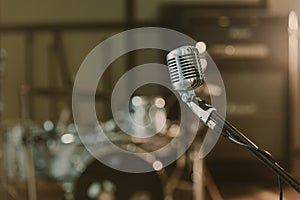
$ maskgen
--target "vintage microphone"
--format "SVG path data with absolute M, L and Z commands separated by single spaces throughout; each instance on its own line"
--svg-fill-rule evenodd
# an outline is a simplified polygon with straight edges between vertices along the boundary
M 282 197 L 282 188 L 280 178 L 291 186 L 300 194 L 300 184 L 282 167 L 272 158 L 271 154 L 255 145 L 254 143 L 228 122 L 219 114 L 217 112 L 215 108 L 207 104 L 195 95 L 194 89 L 204 83 L 205 79 L 202 70 L 198 51 L 196 47 L 192 46 L 183 46 L 169 52 L 166 58 L 167 60 L 170 79 L 174 90 L 178 92 L 183 102 L 185 102 L 199 119 L 212 130 L 217 132 L 234 142 L 249 149 L 254 154 L 267 166 L 276 174 L 278 175 L 280 188 L 280 200 Z

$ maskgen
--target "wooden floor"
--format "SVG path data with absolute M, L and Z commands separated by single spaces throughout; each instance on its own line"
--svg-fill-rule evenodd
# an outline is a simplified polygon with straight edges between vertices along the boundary
M 275 186 L 269 186 L 267 187 L 257 184 L 258 182 L 249 183 L 242 181 L 233 182 L 229 183 L 228 181 L 221 183 L 216 180 L 215 185 L 219 191 L 223 199 L 224 200 L 278 200 L 279 198 L 278 189 L 275 182 L 274 184 Z M 37 180 L 37 200 L 64 200 L 64 194 L 62 188 L 59 183 L 47 179 Z M 21 183 L 10 183 L 7 188 L 5 194 L 0 189 L 0 200 L 28 200 L 27 184 L 25 182 Z M 300 194 L 290 187 L 291 186 L 284 185 L 283 200 L 300 200 Z M 184 198 L 181 193 L 175 194 L 176 195 L 174 199 L 187 200 L 192 200 L 192 190 L 190 190 L 189 194 L 184 193 Z M 211 200 L 211 198 L 208 198 L 204 200 Z M 299 177 L 296 177 L 297 180 L 300 180 Z
M 223 200 L 279 200 L 278 189 L 276 188 L 266 189 L 262 188 L 258 188 L 254 186 L 247 186 L 242 188 L 239 186 L 226 186 L 228 187 L 222 190 L 224 191 L 220 191 L 222 195 Z M 64 199 L 62 190 L 56 184 L 52 183 L 51 184 L 43 182 L 38 182 L 38 191 L 37 200 L 62 200 Z M 27 200 L 28 199 L 27 194 L 25 191 L 19 188 L 17 191 L 14 187 L 9 187 L 9 195 L 4 196 L 3 193 L 0 197 L 1 200 Z M 300 194 L 291 188 L 284 188 L 283 196 L 284 195 L 283 200 L 300 200 Z M 206 198 L 208 200 L 211 198 Z M 6 197 L 5 199 L 2 197 Z M 181 199 L 184 200 L 186 199 Z
M 224 190 L 222 196 L 224 200 L 277 200 L 279 199 L 279 195 L 278 188 L 273 188 L 269 189 L 263 188 L 257 188 L 248 186 L 248 188 L 247 189 L 243 188 L 243 189 L 236 188 L 228 189 L 225 193 Z M 300 194 L 293 189 L 289 188 L 284 188 L 283 193 L 283 200 L 300 200 Z
M 244 183 L 240 184 L 242 185 L 229 186 L 227 185 L 226 187 L 222 188 L 224 195 L 224 200 L 279 200 L 278 189 L 277 187 L 266 188 L 262 186 L 255 186 L 254 184 L 243 187 Z M 283 193 L 283 200 L 300 200 L 300 194 L 294 190 L 294 189 L 289 186 L 285 185 Z M 300 179 L 300 154 L 296 157 L 294 157 L 293 162 L 293 166 L 292 175 L 295 179 L 299 181 Z
M 49 180 L 38 180 L 36 184 L 37 188 L 37 200 L 64 200 L 64 194 L 62 189 L 60 185 L 53 181 Z M 5 187 L 5 192 L 2 187 L 0 191 L 0 200 L 27 200 L 29 199 L 27 183 L 25 182 L 19 182 L 15 183 L 9 182 Z
M 232 195 L 232 197 L 225 197 L 224 200 L 277 200 L 279 199 L 279 195 L 277 189 L 278 188 L 274 189 L 258 189 L 250 190 L 246 193 L 242 195 Z M 289 189 L 284 189 L 283 196 L 284 197 L 283 200 L 300 200 L 300 194 L 295 191 L 295 190 L 288 188 Z

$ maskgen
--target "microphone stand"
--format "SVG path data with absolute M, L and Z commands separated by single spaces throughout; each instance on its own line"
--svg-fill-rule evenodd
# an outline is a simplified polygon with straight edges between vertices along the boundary
M 237 129 L 223 118 L 222 116 L 217 113 L 215 108 L 207 104 L 202 100 L 195 96 L 194 90 L 190 90 L 186 91 L 178 91 L 182 99 L 191 109 L 199 118 L 201 121 L 214 131 L 219 132 L 223 136 L 238 144 L 247 148 L 255 155 L 281 179 L 291 186 L 300 194 L 300 184 L 282 167 L 274 160 L 271 154 L 264 150 L 260 148 L 244 135 Z

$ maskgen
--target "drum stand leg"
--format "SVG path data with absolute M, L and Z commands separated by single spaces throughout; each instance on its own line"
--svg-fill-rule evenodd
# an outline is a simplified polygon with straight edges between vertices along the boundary
M 0 153 L 0 187 L 0 199 L 6 200 L 8 198 L 7 193 L 7 181 L 5 165 L 6 166 L 5 158 L 6 160 L 5 153 L 5 142 L 4 144 L 5 138 L 2 128 L 0 128 L 1 129 L 0 132 L 1 137 L 0 138 L 0 148 L 1 146 Z
M 177 187 L 188 189 L 190 187 L 192 187 L 193 197 L 194 200 L 205 200 L 208 195 L 210 200 L 224 200 L 219 191 L 210 173 L 205 164 L 203 159 L 199 159 L 197 155 L 198 155 L 198 151 L 192 151 L 192 168 L 193 172 L 192 175 L 192 185 L 188 186 L 185 182 L 180 180 L 182 174 L 184 170 L 184 166 L 185 160 L 187 156 L 183 156 L 177 160 L 177 166 L 175 170 L 169 178 L 165 187 L 165 191 L 166 197 L 165 199 L 173 199 L 172 195 Z
M 193 153 L 193 171 L 192 175 L 193 187 L 193 192 L 194 200 L 204 200 L 205 197 L 204 192 L 204 171 L 203 159 L 198 159 L 196 155 L 197 155 L 197 152 L 195 150 Z
M 205 200 L 206 196 L 206 191 L 209 196 L 211 200 L 223 200 L 223 199 L 214 181 L 205 164 L 203 159 L 195 158 L 193 162 L 193 176 L 192 174 L 193 182 L 193 186 L 194 200 Z
M 31 146 L 28 143 L 26 147 L 26 152 L 28 157 L 26 169 L 28 177 L 27 176 L 28 193 L 28 199 L 31 200 L 37 200 L 36 190 L 35 167 L 34 169 L 33 158 L 33 154 Z
M 35 170 L 33 154 L 34 139 L 30 133 L 29 129 L 28 124 L 27 124 L 30 118 L 29 115 L 29 111 L 28 106 L 29 108 L 29 102 L 28 98 L 29 98 L 28 94 L 29 90 L 29 86 L 27 85 L 22 85 L 21 88 L 21 97 L 22 113 L 22 117 L 25 129 L 24 131 L 25 137 L 25 141 L 24 145 L 26 153 L 26 159 L 27 157 L 25 169 L 26 168 L 27 179 L 28 195 L 28 200 L 37 200 L 37 194 L 36 183 Z
M 205 164 L 204 158 L 200 159 L 199 156 L 199 151 L 201 143 L 200 143 L 196 141 L 194 144 L 193 149 L 191 152 L 192 164 L 193 174 L 192 172 L 193 190 L 194 200 L 205 200 L 208 195 L 209 199 L 214 200 L 224 200 L 223 199 L 211 175 Z
M 5 50 L 1 48 L 1 44 L 0 47 L 0 191 L 1 199 L 2 199 L 6 200 L 8 196 L 7 195 L 7 190 L 6 163 L 6 140 L 4 131 L 3 114 L 4 107 L 3 94 L 3 77 L 5 68 L 5 64 L 6 52 Z
M 175 190 L 178 186 L 180 183 L 180 179 L 182 174 L 183 174 L 186 157 L 185 156 L 181 156 L 176 162 L 176 168 L 175 168 L 173 173 L 172 174 L 169 178 L 165 187 L 165 191 L 166 197 L 165 199 L 172 199 L 172 196 Z

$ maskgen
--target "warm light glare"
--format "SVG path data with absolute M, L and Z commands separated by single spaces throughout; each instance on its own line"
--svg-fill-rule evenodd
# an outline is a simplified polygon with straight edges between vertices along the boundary
M 296 13 L 294 12 L 296 11 L 291 11 L 289 15 L 289 29 L 292 30 L 297 30 L 298 28 L 298 18 Z
M 235 52 L 235 47 L 231 45 L 227 45 L 225 48 L 225 53 L 228 55 L 233 55 Z
M 156 107 L 161 108 L 163 108 L 165 105 L 165 100 L 162 98 L 156 98 L 154 103 Z
M 126 149 L 130 152 L 135 152 L 136 150 L 136 145 L 132 143 L 129 143 L 126 148 L 128 148 Z
M 208 64 L 206 59 L 201 58 L 200 61 L 202 70 L 205 71 L 207 68 L 207 64 Z
M 49 120 L 48 120 L 46 121 L 45 121 L 43 125 L 44 129 L 44 130 L 48 131 L 48 132 L 53 130 L 54 126 L 53 122 Z
M 101 184 L 97 182 L 93 182 L 95 183 L 92 183 L 90 187 L 88 188 L 87 195 L 88 197 L 94 199 L 100 194 L 101 190 Z
M 200 54 L 204 53 L 206 50 L 206 44 L 203 42 L 201 41 L 197 43 L 196 46 L 196 47 Z
M 61 137 L 61 139 L 62 143 L 66 144 L 70 144 L 70 143 L 74 142 L 75 138 L 74 138 L 73 134 L 67 133 L 65 134 Z
M 154 163 L 153 161 L 153 166 L 154 170 L 159 171 L 163 168 L 163 164 L 159 161 L 155 161 Z
M 172 124 L 170 128 L 169 129 L 168 136 L 173 137 L 174 137 L 178 136 L 180 128 L 179 125 L 175 124 Z
M 213 96 L 220 96 L 222 93 L 223 92 L 221 87 L 217 85 L 209 83 L 208 82 L 207 86 L 209 90 L 209 94 Z
M 141 106 L 142 104 L 142 98 L 138 96 L 134 96 L 132 99 L 132 104 L 135 106 Z

